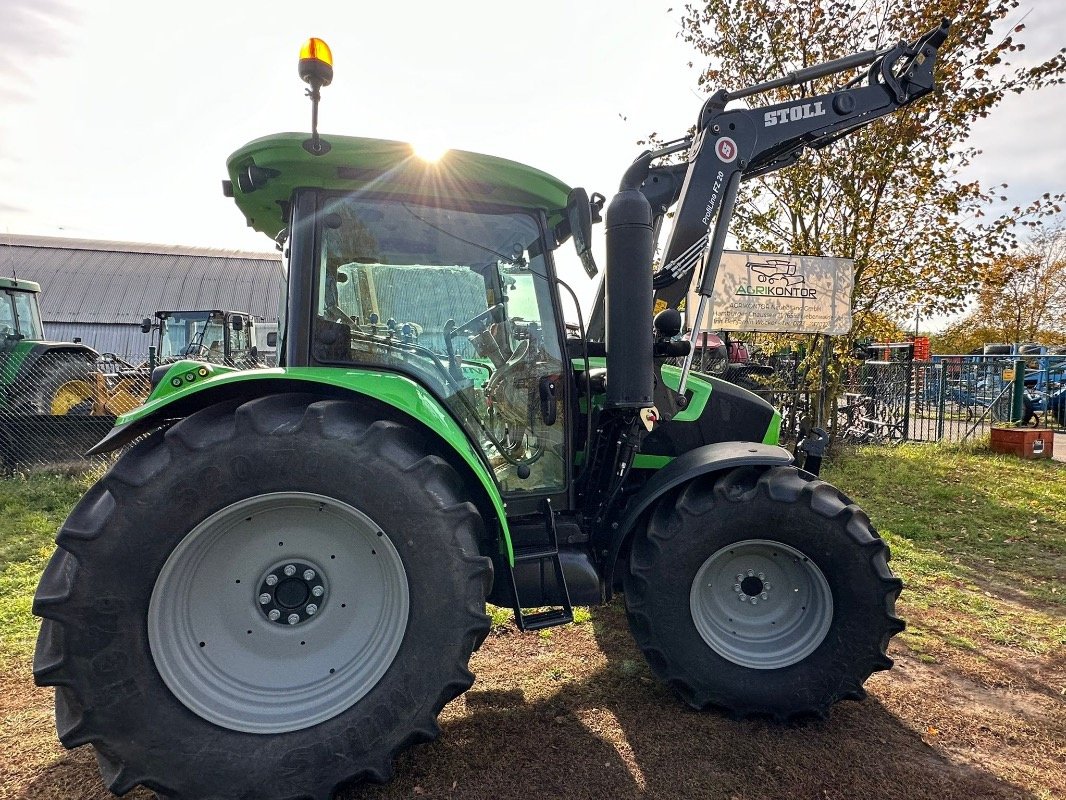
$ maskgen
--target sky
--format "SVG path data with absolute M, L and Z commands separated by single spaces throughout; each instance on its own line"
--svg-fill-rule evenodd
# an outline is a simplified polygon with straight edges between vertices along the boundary
M 251 231 L 221 189 L 227 155 L 251 139 L 273 132 L 309 129 L 310 107 L 296 69 L 300 44 L 311 35 L 327 40 L 335 59 L 335 78 L 323 92 L 319 130 L 480 151 L 517 160 L 611 197 L 626 166 L 642 149 L 636 141 L 654 131 L 669 139 L 681 135 L 695 119 L 705 96 L 696 87 L 700 57 L 678 38 L 681 3 L 670 0 L 575 0 L 412 2 L 190 0 L 165 4 L 138 0 L 0 0 L 0 232 L 267 251 L 273 243 Z M 1066 109 L 1066 86 L 1009 98 L 975 130 L 974 142 L 984 150 L 972 173 L 988 184 L 1009 183 L 1008 205 L 1024 204 L 1039 194 L 1066 190 L 1066 152 L 1061 131 Z M 1028 10 L 1025 60 L 1044 59 L 1066 43 L 1066 24 L 1055 0 L 1024 0 L 1012 22 Z M 597 248 L 602 255 L 602 228 L 597 228 Z M 568 276 L 583 282 L 579 267 Z

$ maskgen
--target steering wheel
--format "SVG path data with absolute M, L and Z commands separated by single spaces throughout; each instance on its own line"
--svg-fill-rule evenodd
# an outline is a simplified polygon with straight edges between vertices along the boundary
M 182 353 L 182 355 L 195 357 L 198 356 L 202 356 L 206 357 L 209 353 L 209 348 L 202 343 L 194 343 L 189 344 Z
M 461 324 L 453 328 L 446 328 L 444 332 L 445 337 L 449 340 L 460 333 L 470 331 L 473 327 L 491 322 L 503 322 L 505 309 L 503 303 L 497 303 L 484 311 Z

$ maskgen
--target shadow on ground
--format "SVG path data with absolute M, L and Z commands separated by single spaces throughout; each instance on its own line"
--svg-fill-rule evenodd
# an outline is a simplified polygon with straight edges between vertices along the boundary
M 931 720 L 946 713 L 943 697 L 930 699 L 910 677 L 888 694 L 882 690 L 893 686 L 891 675 L 874 678 L 874 694 L 867 701 L 839 703 L 828 720 L 784 727 L 764 721 L 734 721 L 720 714 L 691 712 L 653 677 L 630 639 L 620 607 L 594 611 L 592 623 L 553 632 L 551 636 L 519 635 L 512 629 L 490 636 L 472 664 L 479 683 L 444 710 L 441 740 L 403 753 L 396 763 L 396 779 L 389 785 L 354 787 L 339 792 L 338 800 L 384 800 L 417 797 L 451 797 L 475 800 L 686 798 L 705 800 L 850 799 L 956 800 L 978 798 L 1002 800 L 1039 797 L 929 743 L 930 731 L 890 711 L 881 697 L 892 695 L 892 703 L 932 704 Z M 0 788 L 0 796 L 38 800 L 95 800 L 108 797 L 87 747 L 61 757 Z M 147 799 L 152 794 L 140 788 L 126 797 Z

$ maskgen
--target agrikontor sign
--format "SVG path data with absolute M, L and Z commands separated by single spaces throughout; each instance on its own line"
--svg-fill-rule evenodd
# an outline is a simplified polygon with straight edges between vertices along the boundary
M 716 282 L 711 312 L 703 327 L 712 330 L 816 333 L 839 335 L 848 332 L 852 324 L 850 299 L 853 285 L 853 263 L 852 259 L 749 253 L 728 251 L 723 254 Z M 698 302 L 698 296 L 693 293 L 685 305 L 694 310 Z

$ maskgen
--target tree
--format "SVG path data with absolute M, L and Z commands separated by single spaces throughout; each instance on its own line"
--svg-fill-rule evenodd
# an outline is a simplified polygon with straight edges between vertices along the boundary
M 1001 256 L 988 264 L 972 311 L 937 338 L 937 343 L 943 352 L 968 352 L 989 342 L 1010 343 L 1037 342 L 1050 345 L 1066 343 L 1066 224 L 1035 233 L 1018 251 Z
M 1016 247 L 1015 225 L 1038 223 L 1042 216 L 1059 212 L 1061 197 L 1046 196 L 988 222 L 984 218 L 995 198 L 990 188 L 958 177 L 978 153 L 967 141 L 974 121 L 989 114 L 1008 92 L 1030 91 L 1065 80 L 1066 49 L 1034 66 L 1011 68 L 1009 59 L 1023 48 L 1020 23 L 1002 38 L 995 35 L 1019 0 L 762 0 L 714 0 L 684 7 L 681 37 L 710 61 L 699 82 L 709 90 L 748 86 L 806 66 L 903 39 L 911 41 L 946 17 L 953 21 L 951 33 L 938 54 L 936 92 L 825 149 L 810 153 L 795 166 L 746 183 L 731 228 L 743 249 L 855 258 L 854 308 L 857 328 L 871 312 L 910 318 L 917 303 L 923 314 L 957 310 L 978 284 L 983 266 Z M 757 102 L 784 102 L 831 90 L 841 79 L 840 75 L 795 87 L 781 88 L 760 97 Z

